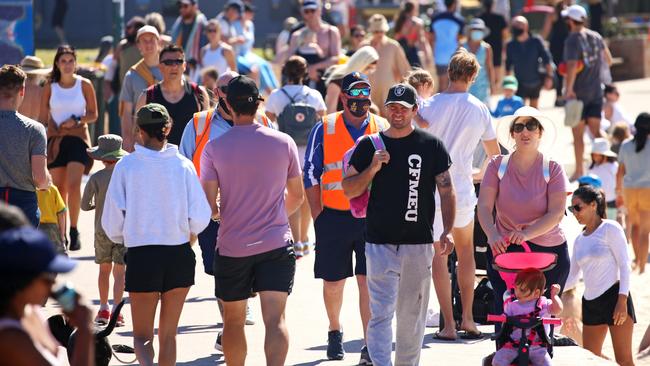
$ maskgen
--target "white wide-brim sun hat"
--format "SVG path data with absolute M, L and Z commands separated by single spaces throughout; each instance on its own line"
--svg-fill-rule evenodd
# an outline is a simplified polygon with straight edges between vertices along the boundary
M 512 122 L 519 117 L 533 117 L 541 124 L 543 131 L 538 148 L 538 150 L 544 154 L 552 155 L 553 149 L 557 139 L 557 129 L 553 121 L 537 109 L 529 106 L 524 106 L 515 111 L 513 115 L 503 117 L 498 119 L 496 126 L 497 141 L 504 147 L 511 152 L 516 151 L 516 145 L 515 140 L 510 133 L 510 127 Z

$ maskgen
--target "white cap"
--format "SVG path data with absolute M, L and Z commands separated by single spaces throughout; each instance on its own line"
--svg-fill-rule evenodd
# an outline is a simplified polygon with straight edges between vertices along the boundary
M 587 13 L 585 9 L 581 6 L 579 5 L 572 5 L 561 12 L 562 17 L 567 17 L 575 21 L 583 23 L 587 18 Z
M 158 30 L 154 27 L 150 25 L 145 25 L 138 30 L 136 37 L 136 42 L 140 37 L 140 36 L 147 33 L 155 35 L 158 40 L 160 37 Z

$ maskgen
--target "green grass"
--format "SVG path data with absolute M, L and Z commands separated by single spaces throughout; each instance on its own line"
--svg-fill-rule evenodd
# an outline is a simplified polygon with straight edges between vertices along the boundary
M 97 48 L 93 49 L 76 49 L 78 61 L 81 64 L 92 64 L 98 52 Z M 44 62 L 46 66 L 51 66 L 53 62 L 56 53 L 56 49 L 36 49 L 36 56 L 40 58 Z

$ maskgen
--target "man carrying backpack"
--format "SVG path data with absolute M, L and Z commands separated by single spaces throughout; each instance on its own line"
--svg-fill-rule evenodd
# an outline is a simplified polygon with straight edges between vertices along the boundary
M 366 237 L 367 280 L 370 299 L 371 317 L 367 330 L 367 346 L 373 361 L 378 365 L 391 365 L 392 335 L 392 314 L 397 313 L 396 355 L 395 365 L 418 365 L 424 332 L 430 287 L 431 265 L 434 253 L 433 221 L 435 209 L 434 194 L 436 186 L 439 192 L 444 230 L 438 239 L 444 254 L 450 254 L 454 246 L 450 236 L 455 214 L 455 194 L 449 171 L 451 160 L 442 142 L 437 138 L 422 129 L 415 129 L 411 123 L 417 111 L 416 92 L 412 85 L 398 84 L 390 88 L 385 105 L 390 128 L 378 134 L 386 148 L 377 150 L 370 137 L 361 140 L 352 154 L 349 167 L 342 183 L 345 195 L 349 198 L 361 196 L 372 183 L 367 210 Z
M 301 162 L 303 165 L 308 136 L 313 127 L 325 114 L 326 108 L 323 98 L 319 92 L 303 84 L 303 80 L 307 74 L 307 62 L 303 57 L 293 55 L 289 58 L 283 67 L 282 71 L 287 83 L 282 87 L 273 91 L 268 97 L 265 108 L 266 116 L 272 121 L 277 123 L 279 130 L 288 134 L 293 138 L 297 145 Z M 294 240 L 294 250 L 298 258 L 305 255 L 309 254 L 310 248 L 308 233 L 311 218 L 308 200 L 305 200 L 299 210 L 289 218 Z
M 341 360 L 344 356 L 342 327 L 339 320 L 342 303 L 345 278 L 353 276 L 353 254 L 356 262 L 354 273 L 357 277 L 360 297 L 360 312 L 365 335 L 370 314 L 366 278 L 364 219 L 354 218 L 350 211 L 350 204 L 343 192 L 342 184 L 343 176 L 343 155 L 351 148 L 359 137 L 381 131 L 388 124 L 384 119 L 369 112 L 371 86 L 366 75 L 354 71 L 342 79 L 340 99 L 344 107 L 343 111 L 327 115 L 323 120 L 315 125 L 309 136 L 304 167 L 303 179 L 314 223 L 317 247 L 314 267 L 315 277 L 324 280 L 323 294 L 329 322 L 327 357 L 331 360 Z M 365 345 L 361 351 L 360 365 L 372 364 Z

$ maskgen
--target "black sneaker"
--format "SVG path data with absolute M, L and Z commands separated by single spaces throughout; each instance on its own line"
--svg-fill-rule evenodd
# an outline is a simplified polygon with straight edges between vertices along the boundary
M 373 364 L 366 345 L 364 345 L 361 350 L 361 353 L 360 360 L 358 364 L 360 366 L 372 366 Z
M 70 229 L 70 237 L 69 250 L 72 251 L 77 251 L 81 249 L 81 243 L 79 239 L 79 233 L 77 229 L 78 228 L 72 227 Z
M 343 348 L 343 333 L 338 330 L 328 331 L 328 339 L 327 356 L 329 360 L 341 360 L 344 358 L 345 352 Z

